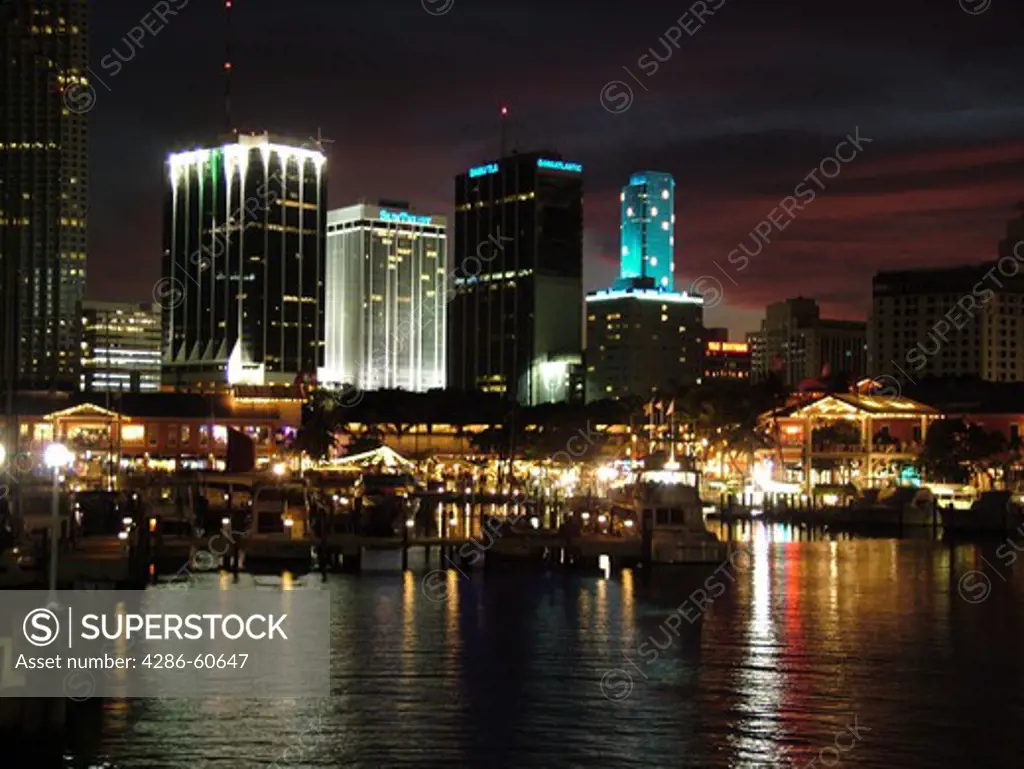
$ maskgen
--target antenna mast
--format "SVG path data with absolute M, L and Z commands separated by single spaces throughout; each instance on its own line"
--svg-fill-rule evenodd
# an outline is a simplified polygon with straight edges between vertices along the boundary
M 225 29 L 224 82 L 225 88 L 224 92 L 225 130 L 230 134 L 235 134 L 231 114 L 231 76 L 232 72 L 231 49 L 231 13 L 233 0 L 225 0 L 224 4 L 225 12 Z

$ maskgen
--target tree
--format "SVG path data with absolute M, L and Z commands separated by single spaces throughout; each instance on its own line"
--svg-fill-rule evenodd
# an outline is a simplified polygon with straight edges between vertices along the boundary
M 302 408 L 302 423 L 297 433 L 294 445 L 296 451 L 306 454 L 315 460 L 328 459 L 335 444 L 335 432 L 338 428 L 339 410 L 340 406 L 338 392 L 326 389 L 316 389 L 310 393 L 307 401 Z
M 944 419 L 933 422 L 927 434 L 919 465 L 930 477 L 954 483 L 969 483 L 999 464 L 1007 449 L 1007 443 L 1000 433 L 986 430 L 979 425 L 959 419 Z

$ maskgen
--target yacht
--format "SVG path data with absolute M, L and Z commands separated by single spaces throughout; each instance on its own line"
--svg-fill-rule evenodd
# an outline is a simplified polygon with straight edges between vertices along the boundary
M 644 558 L 653 564 L 720 564 L 728 558 L 730 548 L 706 528 L 702 502 L 697 491 L 696 472 L 678 470 L 678 463 L 669 460 L 663 468 L 642 470 L 639 474 L 634 489 L 634 504 L 642 536 Z

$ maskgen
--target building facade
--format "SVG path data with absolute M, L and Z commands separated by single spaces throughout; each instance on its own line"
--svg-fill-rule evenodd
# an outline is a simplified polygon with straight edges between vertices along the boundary
M 809 379 L 847 377 L 852 383 L 867 373 L 867 331 L 865 322 L 822 319 L 817 301 L 808 298 L 798 297 L 768 305 L 758 336 L 754 341 L 756 354 L 752 356 L 752 364 L 756 362 L 757 366 L 751 374 L 761 380 L 771 372 L 779 374 L 787 385 L 794 387 Z
M 456 178 L 454 241 L 448 275 L 448 386 L 465 390 L 501 393 L 526 405 L 546 402 L 552 390 L 545 383 L 571 380 L 571 368 L 580 364 L 582 289 L 582 165 L 562 160 L 555 152 L 512 155 L 471 169 Z
M 673 393 L 683 387 L 701 383 L 703 367 L 703 300 L 700 296 L 656 290 L 651 279 L 647 279 L 647 288 L 638 279 L 628 288 L 599 291 L 588 294 L 586 303 L 587 317 L 586 385 L 588 402 L 603 399 L 618 399 L 634 396 L 645 400 L 658 393 Z
M 113 302 L 85 301 L 82 306 L 82 325 L 83 333 L 80 387 L 85 392 L 108 391 L 155 392 L 160 390 L 162 340 L 160 310 L 151 304 Z
M 750 345 L 746 342 L 730 342 L 726 340 L 710 340 L 706 342 L 704 357 L 704 380 L 725 379 L 750 380 L 751 356 Z
M 446 217 L 416 214 L 401 202 L 375 205 L 360 204 L 328 212 L 327 221 L 325 363 L 319 381 L 350 385 L 360 390 L 397 388 L 416 392 L 445 387 L 447 228 Z
M 3 379 L 26 389 L 77 388 L 80 353 L 80 304 L 85 288 L 88 172 L 87 159 L 87 111 L 91 106 L 88 77 L 88 17 L 86 0 L 6 0 L 0 4 L 0 304 L 3 334 L 0 343 Z
M 620 285 L 638 278 L 652 278 L 656 289 L 674 291 L 674 226 L 675 222 L 674 203 L 674 178 L 668 173 L 647 171 L 633 174 L 628 185 L 622 188 L 620 195 L 621 213 L 620 236 Z
M 1024 227 L 1024 218 L 1009 222 L 1007 236 L 1000 244 L 998 261 L 952 268 L 879 272 L 873 280 L 873 303 L 870 327 L 870 353 L 872 370 L 908 381 L 917 381 L 929 377 L 973 377 L 992 382 L 1024 381 Z
M 222 390 L 235 384 L 262 386 L 291 384 L 298 377 L 314 377 L 323 364 L 325 312 L 324 299 L 326 232 L 326 157 L 321 151 L 265 134 L 241 135 L 220 146 L 171 154 L 167 162 L 163 274 L 153 299 L 162 306 L 164 339 L 162 369 L 163 385 L 178 390 Z
M 646 399 L 657 393 L 671 393 L 702 381 L 704 349 L 707 337 L 703 322 L 703 298 L 674 290 L 674 185 L 671 174 L 649 171 L 631 174 L 629 184 L 621 190 L 620 275 L 610 289 L 593 292 L 586 296 L 587 338 L 586 369 L 586 397 L 588 401 L 634 397 Z

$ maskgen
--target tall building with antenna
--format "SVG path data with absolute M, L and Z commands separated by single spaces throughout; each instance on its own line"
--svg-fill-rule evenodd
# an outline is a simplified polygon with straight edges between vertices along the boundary
M 568 400 L 578 388 L 581 360 L 582 250 L 582 165 L 564 160 L 555 152 L 512 154 L 472 168 L 456 177 L 454 238 L 448 282 L 448 387 L 498 393 L 527 405 Z
M 6 389 L 77 389 L 81 338 L 79 308 L 85 289 L 88 172 L 87 157 L 87 113 L 94 101 L 88 79 L 88 10 L 86 0 L 3 0 L 0 4 L 0 310 L 0 359 Z
M 161 378 L 164 389 L 215 391 L 238 385 L 288 385 L 300 378 L 315 378 L 324 361 L 326 217 L 326 156 L 318 140 L 303 142 L 266 133 L 239 134 L 233 123 L 231 89 L 234 67 L 231 45 L 232 0 L 224 0 L 224 138 L 218 143 L 169 155 L 166 166 L 163 277 L 154 296 L 162 308 L 163 333 Z

